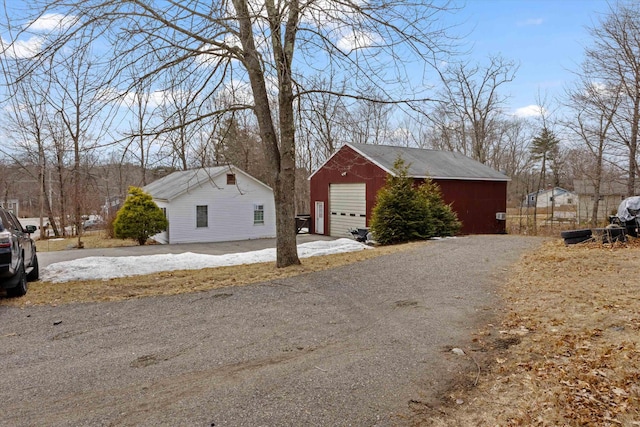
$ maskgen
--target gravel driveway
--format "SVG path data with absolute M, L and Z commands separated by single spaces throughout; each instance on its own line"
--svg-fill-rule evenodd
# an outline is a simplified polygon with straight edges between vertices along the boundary
M 0 395 L 0 426 L 50 425 L 55 426 L 162 426 L 392 426 L 408 424 L 410 400 L 430 401 L 445 390 L 451 378 L 469 362 L 445 350 L 469 345 L 472 332 L 490 321 L 498 302 L 493 289 L 505 279 L 506 269 L 525 250 L 536 247 L 542 240 L 512 236 L 474 236 L 433 242 L 410 251 L 380 257 L 349 266 L 280 281 L 179 296 L 149 298 L 113 303 L 95 303 L 21 309 L 0 306 L 0 357 L 2 364 Z

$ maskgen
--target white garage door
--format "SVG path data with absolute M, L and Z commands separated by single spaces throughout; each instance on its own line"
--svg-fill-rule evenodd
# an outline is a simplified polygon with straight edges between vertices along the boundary
M 355 184 L 330 184 L 329 193 L 329 228 L 331 236 L 342 237 L 349 236 L 348 230 L 352 228 L 364 228 L 366 225 L 366 184 L 361 183 Z

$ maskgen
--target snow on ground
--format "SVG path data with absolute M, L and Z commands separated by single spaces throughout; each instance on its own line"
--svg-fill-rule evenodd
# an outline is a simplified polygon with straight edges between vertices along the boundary
M 92 280 L 99 279 L 106 280 L 111 278 L 150 274 L 161 271 L 188 270 L 265 262 L 276 262 L 276 252 L 275 247 L 261 250 L 250 252 L 221 255 L 210 255 L 194 253 L 168 254 L 120 257 L 86 257 L 70 261 L 54 263 L 44 268 L 40 275 L 42 280 L 56 283 L 77 280 Z M 363 250 L 371 247 L 347 238 L 343 238 L 332 241 L 316 241 L 298 245 L 298 256 L 302 258 Z

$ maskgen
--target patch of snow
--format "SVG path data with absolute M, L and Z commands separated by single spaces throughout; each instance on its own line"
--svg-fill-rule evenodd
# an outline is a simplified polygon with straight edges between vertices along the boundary
M 194 253 L 168 254 L 121 257 L 86 257 L 70 261 L 54 263 L 44 268 L 40 275 L 42 280 L 57 283 L 78 280 L 107 280 L 113 278 L 150 274 L 163 271 L 184 270 L 190 270 L 266 262 L 274 262 L 276 258 L 276 248 L 270 248 L 251 252 L 217 255 L 211 255 Z M 331 241 L 315 241 L 298 245 L 298 256 L 302 258 L 363 250 L 372 248 L 348 238 Z

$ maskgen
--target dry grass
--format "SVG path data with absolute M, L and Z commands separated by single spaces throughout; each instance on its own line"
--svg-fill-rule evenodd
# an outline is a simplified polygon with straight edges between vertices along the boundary
M 453 390 L 442 407 L 425 409 L 417 418 L 416 425 L 450 426 L 640 426 L 640 271 L 640 242 L 636 241 L 612 247 L 594 243 L 565 247 L 559 239 L 543 246 L 541 250 L 528 254 L 514 267 L 511 278 L 502 291 L 507 310 L 500 327 L 491 325 L 475 337 L 476 351 L 470 351 L 471 357 L 493 359 L 478 379 L 476 387 L 468 377 L 467 386 Z
M 380 247 L 370 250 L 307 258 L 303 259 L 301 265 L 277 270 L 274 263 L 265 263 L 182 271 L 164 272 L 148 275 L 106 280 L 78 281 L 61 283 L 35 282 L 29 284 L 29 290 L 26 296 L 18 299 L 0 298 L 0 305 L 11 306 L 56 305 L 79 302 L 114 301 L 127 299 L 161 295 L 171 295 L 244 285 L 289 277 L 336 267 L 395 252 L 406 250 L 418 245 L 429 244 L 424 242 L 393 246 Z
M 113 247 L 136 246 L 137 242 L 127 239 L 127 240 L 108 238 L 107 239 L 105 230 L 98 230 L 94 231 L 89 231 L 82 235 L 81 241 L 83 242 L 85 248 L 108 248 Z M 68 238 L 36 240 L 37 251 L 40 252 L 59 251 L 77 247 L 77 237 L 70 237 Z

